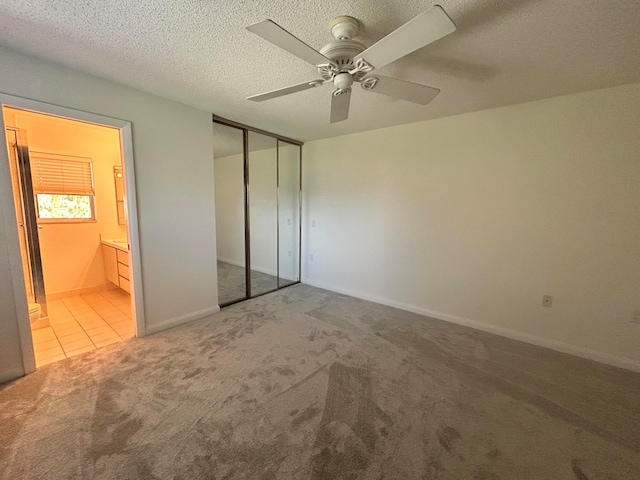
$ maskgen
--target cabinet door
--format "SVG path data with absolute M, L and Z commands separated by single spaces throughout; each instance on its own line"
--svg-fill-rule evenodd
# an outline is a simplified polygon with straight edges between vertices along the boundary
M 121 289 L 122 289 L 128 293 L 130 293 L 130 281 L 127 279 L 123 277 L 120 277 L 119 279 L 120 285 L 119 285 Z
M 108 280 L 116 285 L 119 285 L 118 273 L 117 256 L 117 249 L 103 244 L 102 246 L 104 263 L 105 271 L 105 275 Z

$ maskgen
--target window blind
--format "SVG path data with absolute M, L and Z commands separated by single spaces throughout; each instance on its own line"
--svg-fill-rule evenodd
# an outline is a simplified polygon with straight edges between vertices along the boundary
M 43 194 L 82 195 L 94 195 L 94 189 L 92 171 L 92 163 L 88 160 L 74 160 L 57 158 L 32 153 L 30 157 L 32 182 L 35 194 Z

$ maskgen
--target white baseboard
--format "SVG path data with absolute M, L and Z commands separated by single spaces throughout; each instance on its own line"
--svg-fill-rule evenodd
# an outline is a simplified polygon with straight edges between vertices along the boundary
M 145 330 L 145 336 L 150 335 L 187 323 L 204 318 L 219 312 L 221 308 L 217 305 L 186 314 L 175 318 L 166 320 L 154 325 L 147 326 Z
M 25 370 L 21 367 L 17 367 L 0 372 L 0 384 L 16 379 L 25 375 Z
M 513 330 L 495 326 L 458 316 L 419 307 L 387 299 L 345 289 L 338 288 L 302 278 L 302 283 L 324 289 L 385 305 L 437 319 L 464 326 L 549 349 L 632 371 L 640 372 L 640 363 L 631 360 L 582 347 L 544 338 Z

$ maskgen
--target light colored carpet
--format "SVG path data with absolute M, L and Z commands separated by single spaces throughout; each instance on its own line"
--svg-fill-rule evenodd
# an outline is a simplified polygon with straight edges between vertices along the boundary
M 303 285 L 298 285 L 230 307 L 210 318 L 142 339 L 134 339 L 51 364 L 22 379 L 0 387 L 0 477 L 7 479 L 362 479 L 516 479 L 591 480 L 640 478 L 640 375 Z

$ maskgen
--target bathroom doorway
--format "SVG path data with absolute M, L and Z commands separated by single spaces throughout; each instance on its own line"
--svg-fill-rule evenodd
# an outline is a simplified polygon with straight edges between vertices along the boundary
M 131 255 L 130 245 L 137 242 L 137 220 L 129 214 L 134 211 L 129 204 L 135 197 L 129 188 L 133 183 L 127 176 L 133 169 L 123 161 L 126 149 L 122 127 L 9 104 L 2 104 L 2 113 L 11 181 L 21 268 L 28 318 L 23 319 L 27 324 L 30 335 L 21 334 L 22 343 L 31 342 L 37 367 L 99 348 L 140 335 L 141 310 L 133 293 L 137 269 Z

